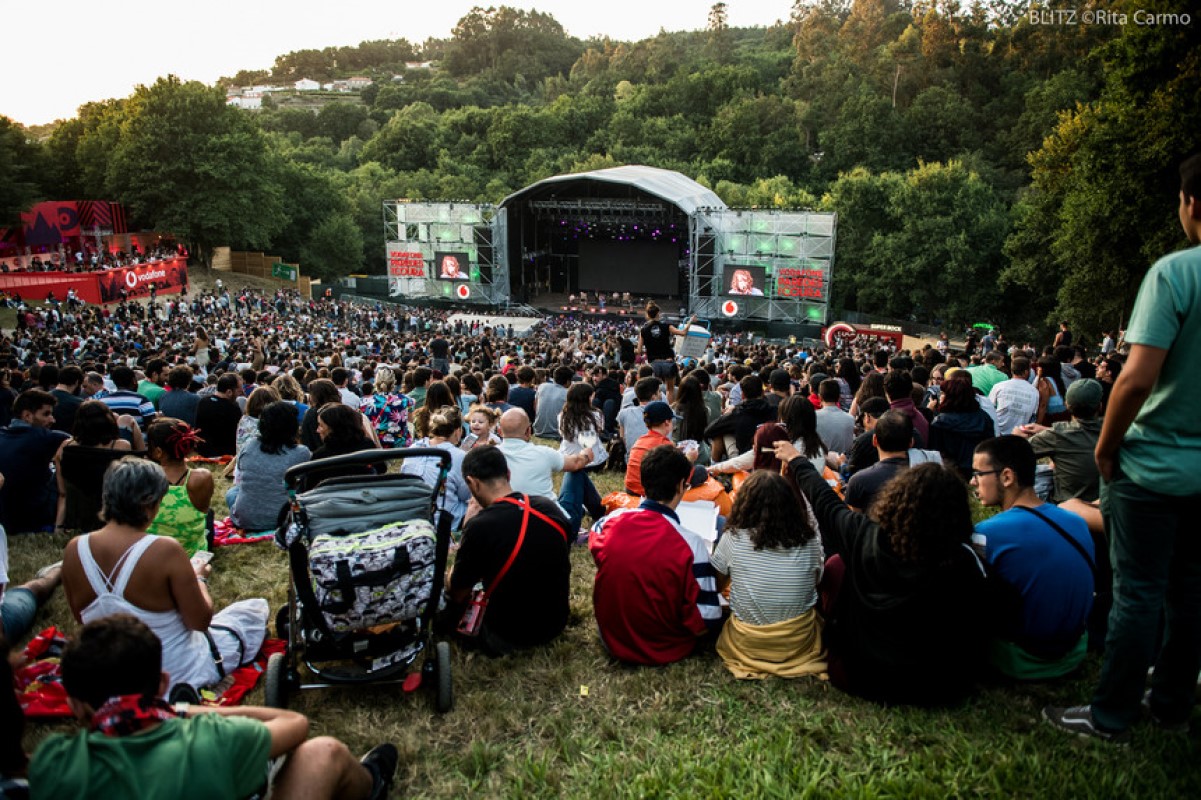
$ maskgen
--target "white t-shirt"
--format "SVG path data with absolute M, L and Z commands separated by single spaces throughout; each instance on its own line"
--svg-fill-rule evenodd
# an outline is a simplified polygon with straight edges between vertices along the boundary
M 558 451 L 548 447 L 533 444 L 520 439 L 508 438 L 498 446 L 505 456 L 511 476 L 510 481 L 513 491 L 544 497 L 557 503 L 557 499 L 553 485 L 553 472 L 563 471 L 564 461 L 563 455 Z

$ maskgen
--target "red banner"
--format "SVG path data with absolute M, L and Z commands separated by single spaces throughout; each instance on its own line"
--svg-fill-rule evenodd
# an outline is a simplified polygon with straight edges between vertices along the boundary
M 776 296 L 783 297 L 804 298 L 824 302 L 824 272 L 818 269 L 779 268 L 775 272 L 776 284 Z
M 425 277 L 425 263 L 421 251 L 408 251 L 391 245 L 388 250 L 388 274 L 392 277 L 421 278 Z
M 122 299 L 150 296 L 152 285 L 158 294 L 170 294 L 178 292 L 187 285 L 187 271 L 186 258 L 180 257 L 135 266 L 85 273 L 46 272 L 34 273 L 25 272 L 0 274 L 0 289 L 9 294 L 18 293 L 23 299 L 43 301 L 51 290 L 58 300 L 65 299 L 68 289 L 74 288 L 79 299 L 93 304 L 118 302 Z

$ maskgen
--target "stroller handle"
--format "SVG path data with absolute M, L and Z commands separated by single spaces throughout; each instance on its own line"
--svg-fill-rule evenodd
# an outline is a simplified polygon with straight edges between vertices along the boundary
M 353 465 L 364 465 L 409 458 L 429 457 L 440 459 L 440 469 L 447 470 L 451 465 L 451 454 L 444 449 L 424 447 L 420 448 L 373 449 L 302 463 L 289 468 L 285 474 L 285 485 L 290 490 L 294 489 L 303 475 L 333 467 Z

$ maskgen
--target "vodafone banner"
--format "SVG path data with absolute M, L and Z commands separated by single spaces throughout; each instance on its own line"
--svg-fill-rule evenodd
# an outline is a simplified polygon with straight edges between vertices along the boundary
M 0 289 L 10 294 L 17 293 L 24 299 L 43 301 L 51 290 L 57 299 L 63 300 L 69 288 L 74 288 L 80 299 L 93 304 L 118 302 L 123 298 L 132 298 L 150 296 L 152 284 L 158 294 L 173 294 L 188 286 L 186 258 L 180 257 L 135 266 L 88 273 L 46 272 L 40 273 L 14 273 L 0 274 Z

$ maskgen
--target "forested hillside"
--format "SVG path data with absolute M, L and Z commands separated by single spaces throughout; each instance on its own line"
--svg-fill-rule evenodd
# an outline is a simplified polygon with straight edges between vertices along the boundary
M 203 258 L 218 244 L 269 248 L 319 276 L 383 271 L 382 199 L 406 197 L 498 201 L 514 189 L 553 174 L 631 163 L 675 169 L 711 187 L 731 206 L 818 207 L 840 213 L 834 308 L 958 324 L 987 318 L 1015 328 L 1065 316 L 1086 332 L 1119 324 L 1141 275 L 1155 256 L 1184 244 L 1174 213 L 1175 167 L 1181 156 L 1198 147 L 1201 20 L 1162 16 L 1157 24 L 1052 24 L 1029 13 L 1029 4 L 820 0 L 797 3 L 788 23 L 765 29 L 730 29 L 724 3 L 713 6 L 705 32 L 666 32 L 639 42 L 573 39 L 551 15 L 505 8 L 472 11 L 443 39 L 416 44 L 401 40 L 281 54 L 270 72 L 242 72 L 211 87 L 165 78 L 125 99 L 88 104 L 40 143 L 0 118 L 0 218 L 12 219 L 20 207 L 40 197 L 112 198 L 124 202 L 138 224 L 178 231 Z M 330 101 L 317 112 L 276 107 L 248 113 L 224 105 L 226 86 L 365 74 L 376 81 L 351 102 Z M 1166 0 L 1117 1 L 1079 6 L 1178 15 L 1190 5 Z M 433 69 L 405 69 L 414 61 L 433 61 Z

